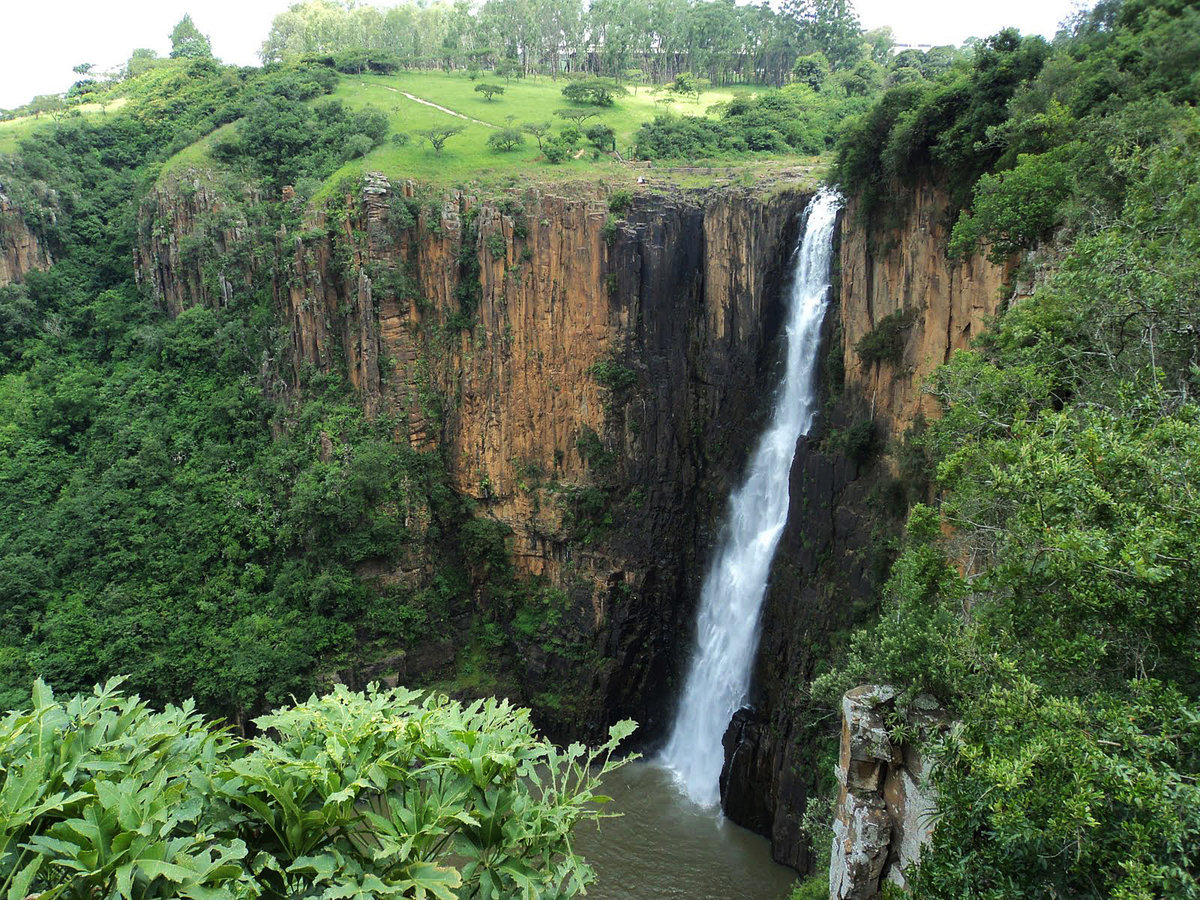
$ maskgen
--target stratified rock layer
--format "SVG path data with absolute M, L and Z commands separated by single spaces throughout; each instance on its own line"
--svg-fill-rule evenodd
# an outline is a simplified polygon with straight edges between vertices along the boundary
M 288 359 L 274 362 L 292 385 L 309 369 L 344 372 L 369 413 L 397 416 L 397 439 L 441 451 L 456 490 L 476 501 L 476 513 L 511 529 L 510 549 L 517 572 L 566 594 L 566 608 L 554 639 L 578 648 L 585 661 L 550 651 L 544 638 L 519 646 L 519 700 L 536 705 L 545 694 L 570 699 L 569 706 L 540 705 L 539 718 L 557 737 L 596 735 L 620 715 L 638 718 L 647 737 L 656 733 L 674 696 L 705 558 L 719 514 L 767 409 L 769 371 L 781 316 L 781 286 L 808 193 L 805 184 L 782 182 L 766 190 L 730 189 L 668 196 L 640 194 L 618 216 L 609 209 L 607 187 L 574 184 L 485 198 L 462 191 L 434 192 L 372 176 L 361 191 L 338 198 L 299 232 L 278 235 L 272 288 L 290 343 Z M 230 271 L 214 282 L 214 260 L 187 256 L 200 226 L 217 259 L 245 259 L 237 229 L 217 229 L 225 201 L 190 176 L 181 202 L 170 187 L 145 202 L 138 262 L 141 279 L 169 310 L 222 301 L 222 286 L 243 283 Z M 583 522 L 580 497 L 603 507 Z M 224 220 L 240 221 L 225 207 Z

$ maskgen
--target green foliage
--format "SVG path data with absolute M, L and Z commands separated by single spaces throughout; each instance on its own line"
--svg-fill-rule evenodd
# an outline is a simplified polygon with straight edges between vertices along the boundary
M 223 161 L 251 160 L 259 173 L 277 184 L 293 183 L 302 178 L 326 178 L 346 160 L 361 157 L 383 141 L 388 129 L 386 115 L 372 108 L 350 111 L 339 101 L 330 100 L 313 107 L 290 96 L 291 90 L 267 95 L 252 105 L 238 129 L 237 137 L 220 145 L 216 152 Z
M 1030 246 L 1043 237 L 1060 221 L 1060 207 L 1070 194 L 1070 146 L 1065 146 L 1050 153 L 1036 156 L 1021 155 L 1016 166 L 1008 172 L 982 175 L 976 185 L 971 211 L 963 214 L 955 224 L 949 244 L 949 253 L 956 258 L 972 253 L 981 241 L 987 244 L 989 258 L 1000 265 L 1015 251 Z
M 521 131 L 512 127 L 502 129 L 491 134 L 488 138 L 487 143 L 490 148 L 497 152 L 511 152 L 524 144 L 524 138 Z
M 474 86 L 475 92 L 480 93 L 484 95 L 485 100 L 489 101 L 493 101 L 496 96 L 504 94 L 505 90 L 504 86 L 488 83 L 479 83 Z
M 624 215 L 632 205 L 633 201 L 633 194 L 630 190 L 621 189 L 612 192 L 608 199 L 608 207 L 611 212 L 616 215 Z
M 941 506 L 914 506 L 905 548 L 893 566 L 879 622 L 854 634 L 845 661 L 813 688 L 829 703 L 853 683 L 887 681 L 936 695 L 955 709 L 960 722 L 937 748 L 939 810 L 933 845 L 922 857 L 915 884 L 919 896 L 1013 898 L 1032 896 L 1199 897 L 1200 875 L 1193 848 L 1200 828 L 1199 626 L 1195 602 L 1200 586 L 1190 550 L 1199 539 L 1200 413 L 1194 322 L 1200 321 L 1199 219 L 1200 121 L 1188 110 L 1168 110 L 1166 129 L 1135 130 L 1132 143 L 1107 147 L 1108 164 L 1083 167 L 1093 150 L 1065 145 L 1075 163 L 1057 187 L 1058 210 L 1092 196 L 1092 172 L 1120 172 L 1120 206 L 1092 206 L 1093 220 L 1056 271 L 1034 294 L 1003 312 L 992 333 L 936 371 L 928 387 L 943 409 L 913 441 L 922 467 L 931 461 Z M 1018 156 L 1015 180 L 1044 174 L 1046 159 Z M 1141 107 L 1107 125 L 1122 129 L 1142 119 Z M 1015 191 L 995 201 L 1033 202 L 1036 191 Z
M 600 123 L 587 127 L 584 133 L 588 140 L 598 149 L 604 151 L 611 150 L 615 150 L 616 135 L 614 130 L 610 125 Z
M 10 896 L 151 898 L 160 896 L 278 898 L 301 895 L 427 897 L 577 895 L 595 878 L 589 866 L 571 851 L 571 833 L 580 823 L 599 820 L 605 797 L 596 793 L 601 776 L 622 764 L 610 758 L 618 743 L 634 730 L 631 722 L 613 725 L 608 742 L 594 751 L 575 744 L 565 752 L 535 736 L 527 712 L 493 700 L 464 704 L 403 689 L 352 693 L 343 688 L 257 719 L 262 737 L 242 742 L 202 721 L 189 702 L 158 713 L 117 691 L 119 681 L 61 703 L 40 680 L 34 684 L 32 708 L 11 712 L 0 725 L 0 769 L 7 774 L 0 796 L 0 886 Z
M 200 32 L 189 15 L 185 14 L 172 30 L 170 37 L 172 48 L 170 55 L 171 59 L 184 58 L 192 59 L 205 58 L 212 58 L 211 45 L 209 39 Z
M 424 139 L 436 153 L 440 155 L 447 141 L 452 137 L 462 133 L 465 129 L 460 126 L 445 126 L 415 131 L 415 135 Z
M 852 95 L 840 89 L 818 92 L 805 84 L 795 84 L 782 89 L 765 92 L 754 97 L 739 97 L 720 107 L 720 119 L 664 114 L 641 126 L 635 137 L 638 157 L 647 159 L 777 153 L 819 154 L 831 148 L 850 116 L 869 108 L 873 88 L 860 95 Z
M 897 366 L 902 360 L 908 332 L 916 318 L 917 313 L 916 309 L 901 309 L 887 315 L 880 319 L 855 345 L 855 351 L 863 363 L 867 365 L 883 362 Z
M 607 357 L 600 360 L 588 367 L 587 372 L 599 383 L 615 394 L 630 388 L 637 383 L 637 376 L 635 371 L 624 364 L 616 354 L 612 353 Z
M 614 104 L 616 97 L 626 93 L 624 88 L 612 80 L 594 77 L 575 80 L 571 81 L 562 88 L 562 96 L 575 103 L 606 107 Z

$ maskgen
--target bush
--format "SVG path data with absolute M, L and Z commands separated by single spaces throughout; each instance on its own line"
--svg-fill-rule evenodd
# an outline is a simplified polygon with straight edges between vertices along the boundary
M 879 321 L 872 330 L 863 336 L 855 345 L 856 352 L 863 363 L 869 365 L 875 363 L 886 362 L 896 366 L 902 359 L 908 330 L 916 319 L 916 309 L 894 311 Z
M 543 154 L 547 161 L 552 164 L 560 164 L 567 158 L 570 148 L 558 139 L 545 142 L 543 149 Z
M 517 129 L 509 127 L 493 133 L 487 138 L 487 144 L 494 152 L 511 152 L 524 144 L 524 138 L 521 132 Z
M 586 128 L 585 134 L 589 141 L 600 150 L 615 150 L 615 131 L 610 125 L 599 123 Z
M 343 146 L 342 157 L 345 160 L 351 160 L 363 157 L 369 153 L 376 144 L 371 138 L 363 134 L 354 134 L 347 138 Z
M 200 718 L 191 702 L 156 713 L 136 698 L 121 695 L 118 679 L 86 696 L 57 701 L 45 683 L 34 683 L 32 708 L 10 713 L 0 725 L 0 768 L 7 776 L 0 798 L 0 872 L 10 896 L 275 897 L 308 895 L 473 896 L 488 883 L 506 897 L 532 893 L 572 897 L 595 879 L 590 867 L 570 850 L 570 833 L 579 822 L 598 819 L 598 779 L 619 765 L 610 754 L 634 728 L 628 721 L 612 727 L 609 741 L 598 750 L 564 752 L 536 736 L 527 711 L 493 699 L 465 706 L 446 697 L 401 689 L 352 693 L 344 687 L 254 720 L 261 736 L 244 742 Z

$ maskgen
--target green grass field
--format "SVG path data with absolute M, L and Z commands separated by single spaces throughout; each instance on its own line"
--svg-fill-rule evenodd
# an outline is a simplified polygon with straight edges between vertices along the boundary
M 410 134 L 409 143 L 400 146 L 388 139 L 365 157 L 347 163 L 327 180 L 315 199 L 321 200 L 343 179 L 376 170 L 392 178 L 407 178 L 438 185 L 511 182 L 515 179 L 558 182 L 576 179 L 623 179 L 632 177 L 629 168 L 605 153 L 594 159 L 590 143 L 580 157 L 553 166 L 544 160 L 533 137 L 526 134 L 524 146 L 505 154 L 491 150 L 485 142 L 496 129 L 528 122 L 550 121 L 555 132 L 565 123 L 553 111 L 572 107 L 560 93 L 566 81 L 540 77 L 504 81 L 488 77 L 473 81 L 463 72 L 417 71 L 388 76 L 343 76 L 332 96 L 353 109 L 371 105 L 388 115 L 390 132 Z M 630 86 L 629 93 L 607 108 L 596 107 L 600 120 L 616 131 L 618 150 L 626 155 L 638 126 L 666 108 L 678 114 L 705 115 L 710 107 L 742 93 L 754 93 L 763 88 L 751 87 L 707 91 L 696 102 L 643 86 Z M 752 181 L 764 166 L 777 171 L 781 165 L 812 165 L 813 159 L 771 159 L 718 162 L 715 167 L 672 167 L 672 183 L 686 186 L 711 183 L 714 177 Z M 163 168 L 163 178 L 188 167 L 206 164 L 212 143 L 236 125 L 227 125 L 172 157 Z M 440 156 L 412 132 L 444 125 L 463 126 L 463 133 L 450 139 Z M 474 89 L 482 81 L 504 85 L 505 93 L 490 102 Z M 665 176 L 668 169 L 660 166 L 655 171 Z
M 593 161 L 590 144 L 581 157 L 553 166 L 542 160 L 536 142 L 528 135 L 524 146 L 505 154 L 492 151 L 485 142 L 494 129 L 507 127 L 510 115 L 515 128 L 526 122 L 551 121 L 556 132 L 564 122 L 553 111 L 573 106 L 560 95 L 565 80 L 536 77 L 505 82 L 495 79 L 471 80 L 466 74 L 422 71 L 389 76 L 344 77 L 332 96 L 352 107 L 373 106 L 389 114 L 392 132 L 410 132 L 445 125 L 463 126 L 465 132 L 449 140 L 440 156 L 415 135 L 406 146 L 397 146 L 389 140 L 362 159 L 349 162 L 330 179 L 330 183 L 370 170 L 437 183 L 452 183 L 532 171 L 539 177 L 563 178 L 576 174 L 602 174 L 620 170 L 620 163 L 605 155 Z M 735 96 L 730 90 L 704 93 L 699 101 L 656 102 L 671 96 L 641 86 L 606 109 L 598 107 L 599 120 L 615 129 L 619 151 L 626 152 L 639 125 L 667 107 L 681 114 L 704 115 L 706 108 Z M 505 93 L 490 102 L 474 89 L 482 81 L 504 85 Z M 467 121 L 407 97 L 406 93 L 487 124 Z
M 9 120 L 0 121 L 0 153 L 11 152 L 17 150 L 19 141 L 30 134 L 39 127 L 51 124 L 53 120 L 49 114 L 38 116 L 25 116 Z M 103 107 L 98 103 L 82 104 L 72 107 L 72 112 L 77 111 L 81 115 L 89 117 L 104 115 L 116 111 L 127 102 L 126 98 L 121 97 L 114 99 Z

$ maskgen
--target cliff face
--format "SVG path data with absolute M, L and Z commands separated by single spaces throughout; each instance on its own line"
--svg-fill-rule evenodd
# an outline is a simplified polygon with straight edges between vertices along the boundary
M 946 194 L 930 182 L 922 182 L 906 196 L 892 227 L 876 229 L 861 227 L 859 202 L 852 199 L 847 205 L 841 255 L 842 343 L 847 389 L 869 405 L 871 417 L 898 436 L 919 413 L 929 414 L 934 408 L 929 397 L 922 394 L 922 385 L 931 372 L 956 350 L 967 348 L 1011 291 L 1009 286 L 1016 260 L 997 266 L 978 253 L 961 260 L 950 260 L 945 252 L 952 223 Z M 889 314 L 908 311 L 914 316 L 906 330 L 900 363 L 883 362 L 863 363 L 854 347 Z
M 458 192 L 432 195 L 412 183 L 392 186 L 377 176 L 360 193 L 336 199 L 321 216 L 277 237 L 273 287 L 277 309 L 289 328 L 288 361 L 277 361 L 295 384 L 306 369 L 344 372 L 370 414 L 395 414 L 398 439 L 441 451 L 456 490 L 474 501 L 476 518 L 501 525 L 518 575 L 550 592 L 556 606 L 545 624 L 512 633 L 517 699 L 539 708 L 541 722 L 559 736 L 594 735 L 619 715 L 639 719 L 645 739 L 657 733 L 677 688 L 698 588 L 716 522 L 762 416 L 780 310 L 780 286 L 807 194 L 800 184 L 779 184 L 769 191 L 730 190 L 673 197 L 637 194 L 626 210 L 612 214 L 604 187 L 549 188 L 489 199 Z M 193 184 L 182 205 L 163 194 L 144 205 L 139 275 L 168 309 L 222 301 L 212 286 L 212 260 L 191 264 L 182 250 L 222 206 Z M 245 258 L 238 231 L 205 228 L 219 258 Z M 238 285 L 238 276 L 228 270 L 219 284 Z M 484 591 L 475 598 L 481 610 L 491 602 Z
M 0 287 L 22 281 L 29 271 L 48 269 L 52 262 L 49 252 L 26 225 L 19 210 L 0 192 Z
M 134 267 L 137 281 L 149 290 L 154 300 L 173 316 L 193 304 L 222 305 L 230 302 L 236 285 L 247 285 L 251 269 L 247 223 L 242 209 L 219 191 L 209 178 L 191 172 L 167 189 L 154 190 L 142 203 L 139 213 L 139 238 L 135 251 Z

